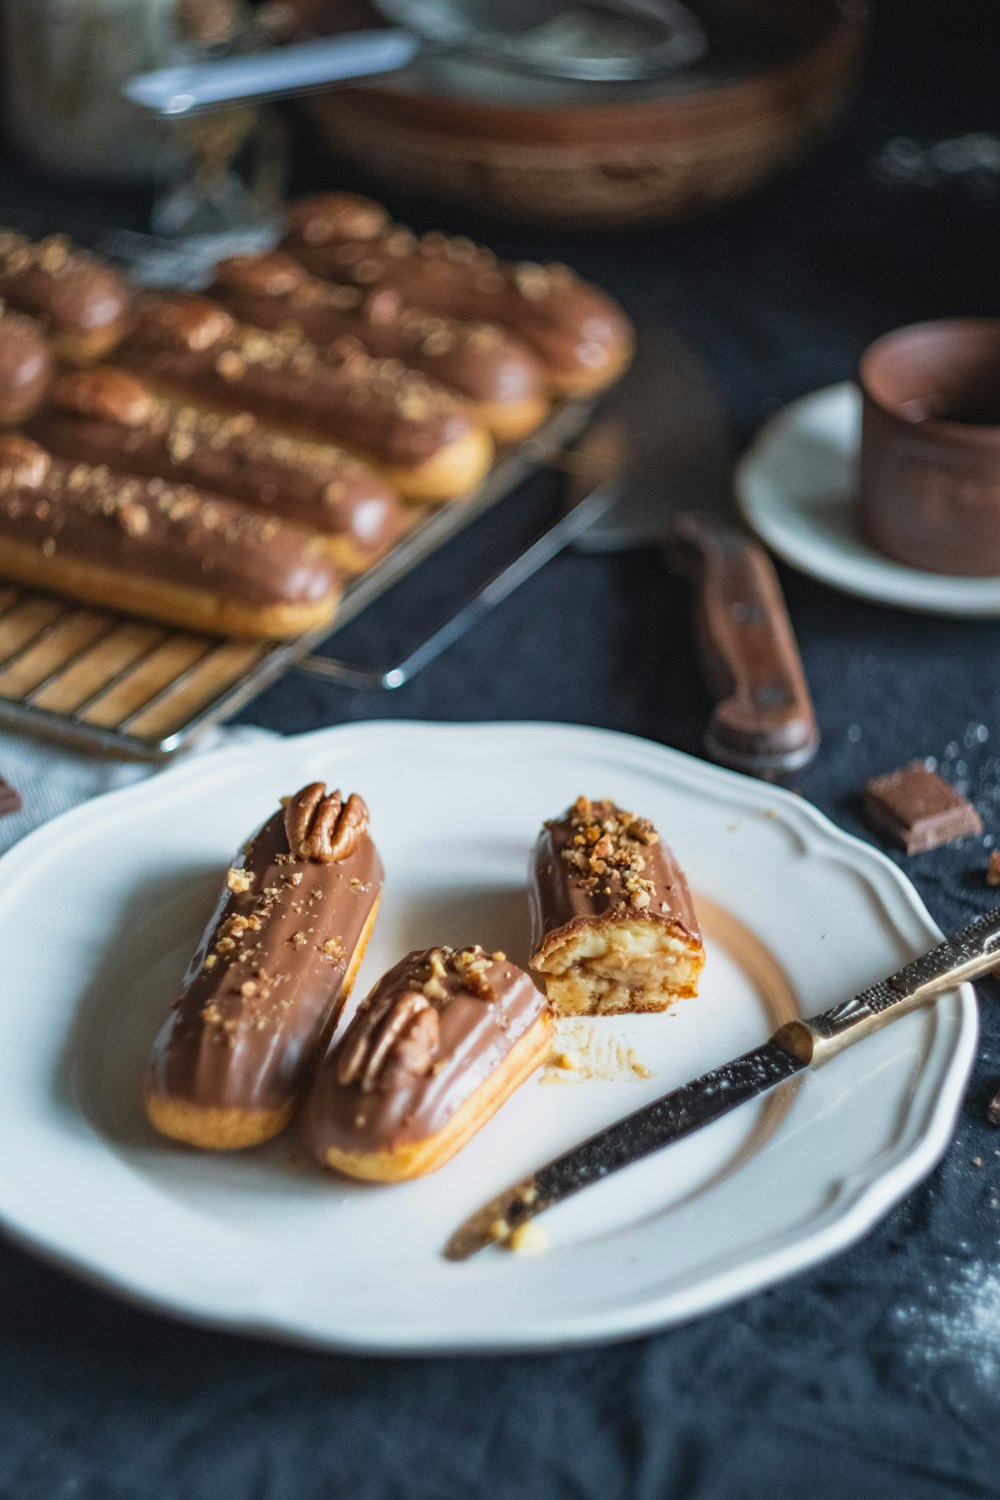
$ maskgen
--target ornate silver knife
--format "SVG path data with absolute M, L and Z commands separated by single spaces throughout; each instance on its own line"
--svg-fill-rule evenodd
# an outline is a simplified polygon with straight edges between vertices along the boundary
M 850 1046 L 962 982 L 972 980 L 1000 964 L 1000 912 L 997 908 L 889 977 L 819 1015 L 783 1025 L 767 1043 L 702 1076 L 629 1115 L 540 1168 L 487 1203 L 457 1230 L 443 1250 L 447 1259 L 462 1260 L 509 1237 L 525 1223 L 580 1190 L 694 1132 L 808 1068 L 820 1068 Z

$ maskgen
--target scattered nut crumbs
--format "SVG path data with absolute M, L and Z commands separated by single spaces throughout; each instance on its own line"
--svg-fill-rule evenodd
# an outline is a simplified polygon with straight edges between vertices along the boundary
M 540 1253 L 548 1248 L 549 1240 L 543 1228 L 530 1218 L 524 1222 L 506 1236 L 503 1242 L 505 1249 L 514 1253 L 531 1254 Z
M 540 1082 L 544 1084 L 585 1082 L 589 1080 L 611 1082 L 644 1080 L 653 1076 L 652 1072 L 636 1055 L 634 1050 L 622 1037 L 605 1027 L 583 1018 L 560 1018 L 557 1022 L 557 1039 L 543 1069 Z
M 253 874 L 245 869 L 230 868 L 227 873 L 226 882 L 228 889 L 235 894 L 241 894 L 249 891 L 253 881 Z

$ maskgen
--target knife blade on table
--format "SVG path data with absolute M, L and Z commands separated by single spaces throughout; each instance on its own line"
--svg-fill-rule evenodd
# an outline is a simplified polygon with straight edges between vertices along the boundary
M 581 447 L 599 454 L 605 441 L 613 440 L 624 455 L 610 506 L 575 544 L 582 551 L 608 551 L 657 543 L 665 548 L 669 565 L 693 585 L 696 598 L 696 630 L 703 671 L 716 705 L 704 739 L 710 757 L 735 769 L 767 778 L 789 775 L 811 761 L 819 745 L 819 733 L 806 679 L 776 572 L 762 546 L 730 518 L 733 506 L 730 478 L 735 445 L 731 427 L 706 366 L 671 328 L 646 322 L 633 366 L 606 397 Z
M 530 1220 L 588 1186 L 693 1133 L 807 1069 L 823 1066 L 851 1045 L 959 984 L 977 977 L 1000 964 L 1000 911 L 998 907 L 889 977 L 815 1017 L 786 1023 L 763 1045 L 669 1093 L 616 1122 L 540 1168 L 489 1201 L 454 1233 L 443 1250 L 449 1260 L 464 1260 L 488 1246 L 506 1240 Z

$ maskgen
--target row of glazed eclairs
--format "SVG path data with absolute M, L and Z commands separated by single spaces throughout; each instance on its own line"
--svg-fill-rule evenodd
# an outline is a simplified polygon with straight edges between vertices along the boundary
M 251 837 L 227 872 L 220 898 L 184 979 L 182 991 L 155 1040 L 144 1096 L 149 1120 L 162 1135 L 205 1149 L 227 1150 L 253 1146 L 276 1136 L 298 1110 L 305 1139 L 320 1164 L 367 1181 L 397 1181 L 420 1176 L 448 1162 L 548 1056 L 556 1015 L 664 1010 L 677 999 L 695 995 L 704 958 L 700 931 L 683 872 L 649 821 L 608 802 L 579 798 L 562 816 L 545 823 L 535 848 L 529 890 L 534 978 L 501 952 L 443 946 L 408 953 L 380 979 L 344 1029 L 337 1030 L 379 910 L 384 875 L 363 799 L 311 783 L 292 796 Z
M 617 377 L 631 356 L 628 321 L 610 299 L 563 267 L 504 263 L 470 241 L 433 234 L 416 237 L 368 199 L 333 193 L 293 205 L 279 250 L 221 261 L 205 294 L 132 292 L 116 271 L 57 236 L 38 243 L 0 231 L 0 426 L 13 429 L 0 439 L 0 572 L 9 579 L 190 628 L 267 637 L 290 635 L 333 618 L 342 580 L 368 568 L 404 533 L 414 505 L 436 505 L 469 493 L 488 471 L 496 448 L 530 434 L 560 397 L 596 391 Z

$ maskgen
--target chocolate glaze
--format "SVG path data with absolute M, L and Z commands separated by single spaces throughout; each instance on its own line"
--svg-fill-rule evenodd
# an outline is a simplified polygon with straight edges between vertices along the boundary
M 38 323 L 29 317 L 7 310 L 0 301 L 0 423 L 15 424 L 22 422 L 36 409 L 43 397 L 51 375 L 52 361 L 47 342 Z
M 510 403 L 539 400 L 544 390 L 543 371 L 536 356 L 522 343 L 494 324 L 465 322 L 404 305 L 397 293 L 387 289 L 370 294 L 358 287 L 338 284 L 310 275 L 293 257 L 280 251 L 266 255 L 233 257 L 218 264 L 210 293 L 241 321 L 270 329 L 293 327 L 316 346 L 358 347 L 374 357 L 396 359 L 474 401 Z
M 47 448 L 67 458 L 108 465 L 119 471 L 194 485 L 256 506 L 325 533 L 350 539 L 362 552 L 376 554 L 392 542 L 401 527 L 401 505 L 389 484 L 373 470 L 333 447 L 266 430 L 249 412 L 227 416 L 156 396 L 138 377 L 107 365 L 58 375 L 44 409 L 29 426 L 29 433 Z
M 558 381 L 597 387 L 606 367 L 610 378 L 617 373 L 632 344 L 632 328 L 614 301 L 561 265 L 498 262 L 492 252 L 464 238 L 431 233 L 417 239 L 409 230 L 387 221 L 380 207 L 349 195 L 332 194 L 302 200 L 290 215 L 282 247 L 315 275 L 363 288 L 367 292 L 395 292 L 404 303 L 446 317 L 489 321 L 504 326 L 533 349 Z
M 349 1152 L 382 1152 L 428 1138 L 441 1129 L 502 1062 L 517 1042 L 547 1009 L 547 1003 L 528 975 L 501 955 L 487 955 L 479 948 L 456 950 L 441 948 L 411 952 L 384 976 L 363 1003 L 342 1037 L 323 1058 L 303 1109 L 303 1128 L 306 1141 L 321 1162 L 330 1147 Z M 346 1059 L 381 1012 L 411 993 L 426 1005 L 400 1036 L 369 1085 L 362 1076 L 348 1083 L 341 1081 Z M 437 1019 L 419 1039 L 418 1055 L 412 1028 L 425 1025 L 430 1010 Z M 461 972 L 465 954 L 471 957 L 473 973 Z
M 326 355 L 293 332 L 270 332 L 237 323 L 211 299 L 178 294 L 171 296 L 145 296 L 138 302 L 130 341 L 117 355 L 118 362 L 156 387 L 205 404 L 252 411 L 257 417 L 343 443 L 395 467 L 415 467 L 470 432 L 471 424 L 460 402 L 444 389 L 392 360 L 375 360 L 359 350 Z
M 384 869 L 367 832 L 349 855 L 332 863 L 297 857 L 291 849 L 280 809 L 253 835 L 231 869 L 213 915 L 183 981 L 183 989 L 154 1043 L 148 1087 L 155 1095 L 184 1100 L 205 1108 L 276 1109 L 297 1094 L 320 1045 L 332 1029 L 339 1007 L 345 974 L 382 884 Z M 243 871 L 252 878 L 245 892 Z
M 321 543 L 308 532 L 231 500 L 183 486 L 125 476 L 107 468 L 55 458 L 25 436 L 0 436 L 0 535 L 40 548 L 45 558 L 61 554 L 135 574 L 155 576 L 180 585 L 202 588 L 256 606 L 324 600 L 336 590 L 337 576 Z
M 610 802 L 580 798 L 562 816 L 545 824 L 535 845 L 529 881 L 532 965 L 543 961 L 547 950 L 581 928 L 622 921 L 647 920 L 658 922 L 698 942 L 701 932 L 685 877 L 670 849 L 658 837 L 648 822 Z M 606 832 L 621 852 L 621 865 L 604 858 L 599 841 L 588 837 L 587 828 Z M 628 834 L 629 827 L 637 828 L 638 838 Z
M 85 252 L 72 250 L 63 236 L 51 236 L 36 243 L 13 231 L 0 230 L 0 295 L 13 306 L 38 318 L 55 334 L 88 335 L 105 328 L 113 329 L 123 317 L 129 302 L 129 293 L 125 283 L 112 268 Z

